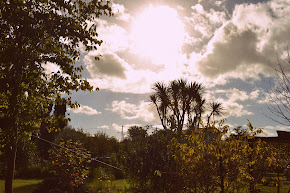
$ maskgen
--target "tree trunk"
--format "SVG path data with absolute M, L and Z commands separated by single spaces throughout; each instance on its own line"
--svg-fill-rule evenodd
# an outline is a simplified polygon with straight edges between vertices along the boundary
M 277 193 L 280 193 L 280 176 L 279 178 L 280 175 L 278 170 L 277 177 Z
M 17 145 L 16 143 L 12 145 L 9 150 L 8 160 L 7 167 L 7 171 L 5 181 L 5 193 L 13 193 L 13 189 L 12 187 L 14 176 L 15 165 L 17 149 Z
M 219 165 L 220 179 L 220 185 L 221 189 L 220 193 L 224 193 L 224 175 L 223 164 L 223 160 L 221 155 L 220 156 L 219 161 Z M 219 148 L 219 153 L 221 154 L 221 148 L 220 150 Z

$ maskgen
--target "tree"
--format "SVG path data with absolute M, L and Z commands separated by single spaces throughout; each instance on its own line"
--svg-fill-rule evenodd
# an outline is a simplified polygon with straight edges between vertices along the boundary
M 177 137 L 176 133 L 170 130 L 156 130 L 149 136 L 146 128 L 134 126 L 129 129 L 129 137 L 122 141 L 122 149 L 120 157 L 123 164 L 125 173 L 133 186 L 135 192 L 180 192 L 182 189 L 182 184 L 178 183 L 180 182 L 179 178 L 176 174 L 178 170 L 177 165 L 175 161 L 172 156 L 172 152 L 169 150 L 168 145 L 170 141 L 174 136 Z
M 208 116 L 208 124 L 210 123 L 210 119 L 212 116 L 213 120 L 214 122 L 214 116 L 216 116 L 214 115 L 219 116 L 223 114 L 223 110 L 224 110 L 221 103 L 220 103 L 213 102 L 209 104 L 210 114 Z
M 261 130 L 257 130 L 249 123 L 247 129 L 242 129 L 245 131 L 239 131 L 240 135 L 233 135 L 227 138 L 225 135 L 228 129 L 228 126 L 223 126 L 223 121 L 220 121 L 217 127 L 213 124 L 208 124 L 202 129 L 197 129 L 189 135 L 185 136 L 183 142 L 175 138 L 171 140 L 169 146 L 172 150 L 177 164 L 180 169 L 178 174 L 184 181 L 180 181 L 188 192 L 206 192 L 204 193 L 215 192 L 219 186 L 221 193 L 239 191 L 240 193 L 241 188 L 247 192 L 253 193 L 258 191 L 256 186 L 259 181 L 261 181 L 266 170 L 269 166 L 275 162 L 275 152 L 259 139 L 254 138 Z
M 27 1 L 17 0 L 0 1 L 0 26 L 1 30 L 0 37 L 0 106 L 0 125 L 1 133 L 4 137 L 4 141 L 5 147 L 9 152 L 7 163 L 7 173 L 5 181 L 5 193 L 12 193 L 12 182 L 14 175 L 15 162 L 18 142 L 24 137 L 37 130 L 43 121 L 42 114 L 48 111 L 48 107 L 52 104 L 66 103 L 72 107 L 78 107 L 77 103 L 73 103 L 69 97 L 61 101 L 61 93 L 70 94 L 72 90 L 92 90 L 93 88 L 88 82 L 82 78 L 80 73 L 83 67 L 74 64 L 80 57 L 82 47 L 87 51 L 94 49 L 103 42 L 97 38 L 95 19 L 103 14 L 107 14 L 111 15 L 111 9 L 109 3 L 98 0 L 85 1 L 81 0 L 64 1 L 29 0 Z M 44 65 L 53 63 L 60 68 L 60 71 L 49 74 L 45 74 Z M 44 120 L 50 122 L 50 118 Z
M 199 127 L 202 120 L 202 115 L 206 109 L 206 101 L 202 95 L 204 89 L 202 85 L 196 82 L 192 82 L 188 83 L 183 79 L 171 81 L 168 85 L 160 82 L 155 83 L 153 88 L 155 92 L 150 96 L 150 100 L 155 106 L 157 110 L 162 125 L 164 129 L 170 129 L 176 131 L 180 135 L 186 123 L 188 129 L 200 128 Z M 223 108 L 221 103 L 213 102 L 209 104 L 210 109 L 210 113 L 208 116 L 208 125 L 210 122 L 210 118 L 216 116 L 220 116 L 223 112 Z
M 155 106 L 157 110 L 162 125 L 164 129 L 170 129 L 176 131 L 180 135 L 184 126 L 186 117 L 188 121 L 188 125 L 192 126 L 196 126 L 200 120 L 203 109 L 204 100 L 201 93 L 203 88 L 201 84 L 195 82 L 188 84 L 184 79 L 178 79 L 170 82 L 168 86 L 163 83 L 157 82 L 154 86 L 155 93 L 150 96 L 150 100 Z
M 273 118 L 268 116 L 271 119 L 283 125 L 290 126 L 290 73 L 290 57 L 288 47 L 287 48 L 287 58 L 283 61 L 281 62 L 278 58 L 278 62 L 277 67 L 274 68 L 276 73 L 276 81 L 274 86 L 271 90 L 272 94 L 268 96 L 270 96 L 270 102 L 273 103 L 269 105 L 268 108 L 274 117 Z
M 55 122 L 51 122 L 43 121 L 42 122 L 39 129 L 39 137 L 48 141 L 49 141 L 53 142 L 57 136 L 60 131 L 66 126 L 68 121 L 65 117 L 66 113 L 66 106 L 65 99 L 61 99 L 62 104 L 55 104 L 53 107 L 52 103 L 48 108 L 48 111 L 44 113 L 43 112 L 42 119 L 45 119 L 44 120 L 49 118 L 54 119 L 55 119 Z M 40 153 L 40 157 L 46 159 L 49 157 L 48 150 L 52 148 L 51 144 L 45 141 L 37 139 L 34 139 L 37 145 L 38 149 Z

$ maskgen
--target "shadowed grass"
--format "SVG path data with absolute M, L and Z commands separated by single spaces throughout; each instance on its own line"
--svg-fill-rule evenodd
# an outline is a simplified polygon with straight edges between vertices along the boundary
M 13 182 L 13 187 L 14 193 L 32 193 L 34 189 L 37 185 L 37 184 L 41 182 L 43 180 L 35 179 L 26 180 L 24 179 L 15 179 Z M 4 193 L 4 180 L 0 180 L 0 193 Z

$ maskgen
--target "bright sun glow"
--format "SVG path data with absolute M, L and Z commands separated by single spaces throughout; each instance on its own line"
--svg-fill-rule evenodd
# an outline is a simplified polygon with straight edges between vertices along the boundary
M 133 22 L 131 37 L 134 45 L 134 47 L 137 53 L 145 57 L 149 57 L 153 62 L 158 63 L 165 63 L 177 57 L 177 55 L 180 50 L 184 40 L 184 28 L 183 24 L 179 19 L 176 10 L 167 6 L 150 6 L 142 12 Z

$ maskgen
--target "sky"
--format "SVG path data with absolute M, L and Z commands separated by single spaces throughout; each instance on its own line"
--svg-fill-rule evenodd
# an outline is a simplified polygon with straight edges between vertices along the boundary
M 100 91 L 86 92 L 74 92 L 71 97 L 81 105 L 78 109 L 68 109 L 68 115 L 71 119 L 70 125 L 90 133 L 104 132 L 111 136 L 121 138 L 122 125 L 125 133 L 131 125 L 162 127 L 156 110 L 149 100 L 153 85 L 157 81 L 167 83 L 175 79 L 183 78 L 190 82 L 196 81 L 203 84 L 205 91 L 204 95 L 208 102 L 215 101 L 221 102 L 225 110 L 223 117 L 231 128 L 247 125 L 248 120 L 257 128 L 264 128 L 264 136 L 276 136 L 276 130 L 290 131 L 289 127 L 280 125 L 266 117 L 271 115 L 267 107 L 272 103 L 269 99 L 271 88 L 274 84 L 275 76 L 273 68 L 279 60 L 283 61 L 286 56 L 285 50 L 290 41 L 290 0 L 273 0 L 269 1 L 249 0 L 138 0 L 132 1 L 114 0 L 112 6 L 114 16 L 110 17 L 104 16 L 96 19 L 98 36 L 104 42 L 97 50 L 86 53 L 84 51 L 78 63 L 84 66 L 83 76 L 94 86 L 99 87 Z M 46 71 L 54 71 L 56 67 L 52 64 L 47 64 Z M 95 56 L 100 56 L 100 60 L 95 60 Z

